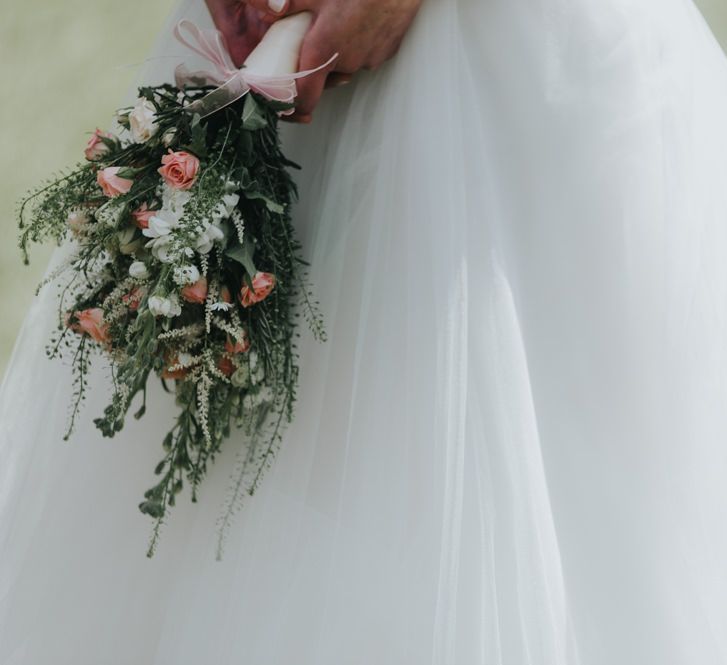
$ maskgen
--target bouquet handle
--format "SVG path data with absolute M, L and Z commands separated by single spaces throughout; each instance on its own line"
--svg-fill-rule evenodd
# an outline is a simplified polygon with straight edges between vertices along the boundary
M 260 42 L 247 58 L 243 66 L 250 73 L 260 76 L 277 76 L 297 73 L 299 56 L 303 41 L 313 19 L 312 12 L 304 11 L 283 18 L 272 24 Z

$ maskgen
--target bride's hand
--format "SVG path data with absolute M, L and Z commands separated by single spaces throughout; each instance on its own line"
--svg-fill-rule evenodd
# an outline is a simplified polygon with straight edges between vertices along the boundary
M 299 63 L 299 70 L 313 69 L 325 62 L 335 53 L 339 54 L 337 60 L 327 69 L 297 81 L 298 95 L 295 115 L 290 118 L 303 122 L 309 122 L 330 74 L 332 82 L 342 82 L 360 69 L 375 69 L 395 54 L 420 5 L 422 0 L 246 0 L 247 7 L 257 10 L 263 15 L 262 22 L 304 10 L 310 10 L 314 16 L 314 21 L 303 43 Z M 240 3 L 227 1 L 227 5 Z
M 216 27 L 224 35 L 231 55 L 235 65 L 239 67 L 259 42 L 267 29 L 271 20 L 268 12 L 261 12 L 250 4 L 246 4 L 240 0 L 205 0 Z

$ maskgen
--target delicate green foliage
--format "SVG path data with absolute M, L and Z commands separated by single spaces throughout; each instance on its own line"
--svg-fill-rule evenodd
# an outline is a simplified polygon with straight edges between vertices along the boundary
M 277 126 L 281 106 L 251 94 L 203 120 L 186 107 L 207 92 L 204 88 L 180 90 L 168 85 L 141 88 L 138 97 L 154 109 L 153 123 L 139 130 L 133 109 L 118 111 L 119 136 L 98 135 L 99 147 L 86 164 L 33 192 L 20 206 L 21 247 L 26 256 L 29 243 L 50 239 L 73 242 L 73 257 L 53 279 L 60 281 L 59 329 L 49 345 L 49 357 L 70 353 L 74 375 L 74 395 L 70 423 L 71 430 L 87 388 L 91 349 L 101 350 L 111 360 L 113 395 L 103 414 L 94 421 L 105 437 L 119 433 L 134 402 L 142 400 L 133 417 L 142 418 L 147 408 L 147 382 L 153 374 L 174 392 L 179 412 L 163 442 L 163 456 L 155 470 L 157 480 L 138 507 L 155 521 L 149 554 L 153 555 L 162 526 L 183 487 L 188 483 L 195 502 L 205 474 L 234 428 L 242 428 L 247 442 L 221 523 L 220 542 L 242 495 L 254 492 L 281 439 L 283 428 L 293 415 L 298 374 L 295 346 L 297 306 L 302 303 L 306 320 L 317 338 L 325 338 L 321 317 L 311 294 L 288 210 L 297 193 L 286 168 L 294 165 L 280 153 Z M 176 160 L 177 172 L 161 174 L 162 158 Z M 146 131 L 143 141 L 133 132 Z

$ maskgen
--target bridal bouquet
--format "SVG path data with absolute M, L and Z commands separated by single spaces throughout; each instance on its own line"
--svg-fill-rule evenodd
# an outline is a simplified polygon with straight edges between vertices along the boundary
M 51 358 L 61 354 L 72 359 L 74 394 L 68 438 L 87 389 L 89 365 L 94 350 L 101 350 L 111 361 L 113 389 L 110 402 L 95 424 L 109 438 L 121 430 L 134 399 L 140 395 L 136 419 L 144 415 L 148 381 L 156 376 L 175 394 L 178 413 L 162 443 L 164 453 L 155 470 L 159 481 L 147 491 L 139 509 L 156 520 L 148 555 L 152 556 L 164 518 L 187 480 L 195 501 L 202 478 L 234 427 L 245 428 L 247 444 L 223 528 L 241 492 L 253 493 L 280 440 L 283 425 L 292 418 L 298 370 L 294 343 L 299 304 L 315 336 L 324 338 L 322 322 L 305 280 L 305 266 L 290 220 L 290 206 L 296 191 L 287 169 L 293 165 L 280 152 L 277 128 L 278 116 L 292 108 L 297 75 L 288 71 L 258 73 L 248 63 L 264 64 L 270 53 L 280 69 L 280 52 L 291 52 L 306 30 L 308 18 L 302 14 L 275 27 L 241 71 L 234 67 L 219 33 L 200 30 L 186 21 L 177 26 L 177 37 L 215 65 L 214 72 L 177 71 L 177 84 L 141 88 L 135 106 L 117 112 L 118 132 L 94 131 L 85 150 L 85 164 L 34 192 L 20 205 L 21 245 L 27 262 L 28 243 L 50 239 L 74 242 L 72 257 L 47 279 L 60 281 L 60 328 L 47 349 Z

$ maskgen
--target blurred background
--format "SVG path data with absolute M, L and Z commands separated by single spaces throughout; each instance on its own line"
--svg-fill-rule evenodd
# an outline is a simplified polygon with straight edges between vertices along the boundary
M 0 377 L 3 372 L 25 312 L 43 272 L 52 248 L 36 249 L 32 254 L 29 268 L 22 264 L 16 242 L 16 202 L 27 190 L 52 173 L 78 162 L 90 130 L 108 120 L 129 91 L 139 65 L 144 61 L 174 2 L 169 0 L 24 0 L 20 2 L 3 2 L 3 19 L 0 23 L 0 78 L 5 92 L 0 110 L 0 144 L 4 150 L 0 180 L 0 282 L 3 286 L 3 307 L 0 316 Z M 698 4 L 721 42 L 727 49 L 727 0 L 698 0 Z

